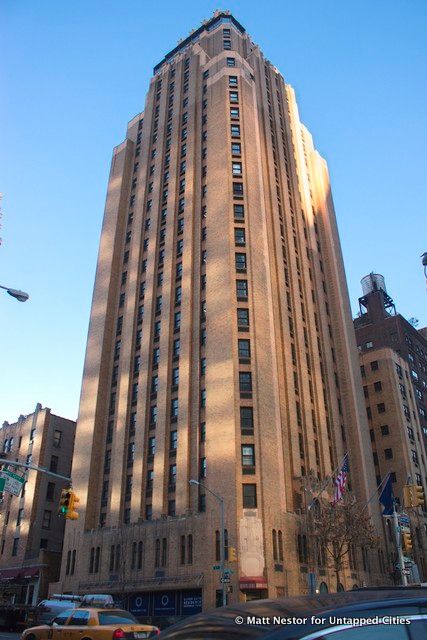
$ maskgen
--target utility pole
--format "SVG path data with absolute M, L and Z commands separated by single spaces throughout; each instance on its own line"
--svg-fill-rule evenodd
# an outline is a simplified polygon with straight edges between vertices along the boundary
M 398 515 L 396 511 L 396 504 L 394 499 L 393 502 L 393 520 L 394 524 L 396 541 L 398 560 L 401 573 L 402 586 L 407 586 L 408 583 L 406 574 L 404 573 L 405 571 L 404 561 L 402 547 L 401 543 L 402 541 L 401 531 L 398 518 Z

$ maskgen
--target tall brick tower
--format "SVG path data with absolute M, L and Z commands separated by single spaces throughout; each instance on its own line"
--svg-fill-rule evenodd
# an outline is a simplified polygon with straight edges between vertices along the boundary
M 349 450 L 353 488 L 363 500 L 376 485 L 370 453 L 366 462 L 361 451 L 371 451 L 343 265 L 326 164 L 314 148 L 311 136 L 299 119 L 294 92 L 229 12 L 217 12 L 156 65 L 143 112 L 130 121 L 125 141 L 114 149 L 98 261 L 77 430 L 73 482 L 82 503 L 82 518 L 67 527 L 60 588 L 64 590 L 119 592 L 137 615 L 186 614 L 219 602 L 220 525 L 218 501 L 205 487 L 225 500 L 226 561 L 232 570 L 230 601 L 307 592 L 307 574 L 314 571 L 323 589 L 335 585 L 326 567 L 319 567 L 307 548 L 301 514 L 306 505 L 300 481 L 310 473 L 324 479 Z M 349 570 L 343 577 L 345 588 L 370 579 L 368 574 Z M 233 546 L 237 551 L 237 563 L 228 552 Z M 380 572 L 375 557 L 370 572 Z

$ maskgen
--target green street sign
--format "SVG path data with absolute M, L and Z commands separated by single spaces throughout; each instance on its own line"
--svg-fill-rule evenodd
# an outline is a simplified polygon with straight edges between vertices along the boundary
M 213 570 L 217 570 L 217 571 L 221 570 L 221 565 L 213 565 L 212 568 Z
M 5 487 L 5 483 L 7 481 L 3 478 L 0 478 L 0 493 L 3 492 L 4 492 Z
M 0 479 L 3 479 L 5 481 L 5 485 L 4 490 L 12 494 L 12 495 L 19 496 L 21 492 L 23 484 L 25 483 L 25 478 L 8 470 L 2 470 L 0 473 Z
M 234 573 L 234 571 L 233 570 L 229 568 L 225 568 L 224 571 L 224 575 L 230 575 Z

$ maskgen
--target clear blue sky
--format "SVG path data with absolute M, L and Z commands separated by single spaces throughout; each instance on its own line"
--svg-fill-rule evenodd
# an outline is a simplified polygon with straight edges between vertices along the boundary
M 15 421 L 19 414 L 32 412 L 37 401 L 66 417 L 76 419 L 96 259 L 112 148 L 123 139 L 127 121 L 142 110 L 152 68 L 185 35 L 218 7 L 210 2 L 171 2 L 77 0 L 70 2 L 3 0 L 0 18 L 0 55 L 3 65 L 0 154 L 0 191 L 4 193 L 0 256 L 0 283 L 29 291 L 32 300 L 22 305 L 5 294 L 0 295 L 0 420 Z M 297 92 L 301 118 L 312 132 L 316 145 L 329 164 L 353 310 L 360 292 L 359 279 L 373 269 L 385 275 L 387 286 L 402 314 L 419 318 L 421 327 L 427 325 L 427 295 L 419 257 L 427 248 L 427 173 L 426 168 L 427 128 L 427 3 L 423 0 L 296 1 L 258 2 L 247 0 L 220 6 L 229 8 Z

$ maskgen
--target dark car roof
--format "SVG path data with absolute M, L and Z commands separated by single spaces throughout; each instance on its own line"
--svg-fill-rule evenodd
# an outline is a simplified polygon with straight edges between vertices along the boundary
M 319 630 L 321 626 L 291 624 L 287 625 L 278 625 L 273 622 L 274 617 L 290 618 L 295 617 L 302 618 L 324 613 L 331 616 L 336 614 L 357 616 L 358 612 L 394 609 L 394 615 L 399 615 L 404 606 L 406 613 L 410 607 L 413 613 L 418 613 L 421 607 L 427 612 L 427 589 L 418 588 L 414 589 L 381 590 L 361 590 L 311 596 L 301 596 L 281 599 L 257 600 L 246 603 L 241 603 L 213 610 L 207 613 L 192 616 L 162 632 L 159 638 L 167 640 L 239 640 L 257 638 L 281 638 L 296 639 L 312 631 Z M 247 624 L 247 616 L 270 618 L 270 624 Z M 244 624 L 236 624 L 235 619 L 238 615 L 244 619 Z

